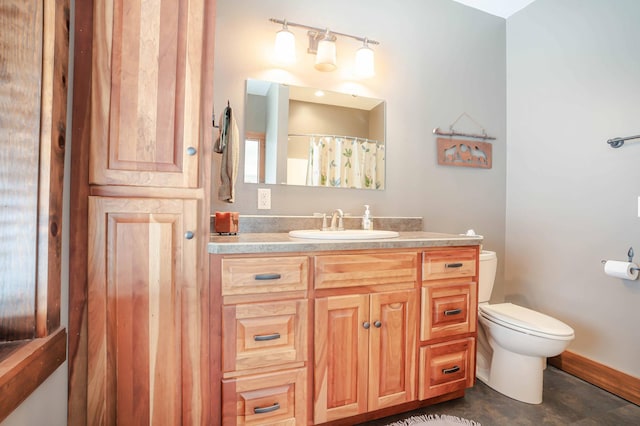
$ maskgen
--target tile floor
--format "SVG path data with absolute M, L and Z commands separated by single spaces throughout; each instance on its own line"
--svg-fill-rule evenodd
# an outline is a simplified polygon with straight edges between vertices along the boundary
M 380 426 L 415 415 L 426 414 L 448 414 L 480 422 L 484 426 L 522 425 L 524 426 L 537 425 L 607 426 L 640 425 L 640 407 L 553 367 L 549 366 L 545 371 L 544 380 L 543 403 L 539 405 L 531 405 L 519 402 L 504 396 L 478 381 L 474 387 L 466 391 L 465 397 L 407 413 L 365 423 L 370 426 Z

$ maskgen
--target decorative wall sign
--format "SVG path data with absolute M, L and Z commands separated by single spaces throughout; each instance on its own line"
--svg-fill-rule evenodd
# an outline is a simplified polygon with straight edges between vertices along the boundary
M 490 169 L 492 166 L 492 144 L 487 142 L 473 141 L 448 138 L 437 138 L 438 164 L 443 165 L 482 168 L 486 168 Z

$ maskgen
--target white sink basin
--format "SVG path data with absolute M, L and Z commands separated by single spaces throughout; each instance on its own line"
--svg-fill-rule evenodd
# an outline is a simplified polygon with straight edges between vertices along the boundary
M 316 229 L 309 229 L 307 230 L 296 230 L 288 232 L 290 237 L 312 239 L 339 240 L 366 240 L 377 239 L 394 238 L 399 236 L 398 232 L 383 230 L 367 230 L 351 229 L 340 231 L 332 231 L 328 230 L 324 231 Z

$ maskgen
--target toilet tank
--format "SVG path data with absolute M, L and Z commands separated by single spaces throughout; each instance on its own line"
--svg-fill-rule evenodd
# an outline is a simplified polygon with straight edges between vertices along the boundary
M 489 302 L 494 284 L 497 267 L 497 257 L 496 253 L 492 251 L 482 250 L 480 253 L 479 280 L 478 297 L 478 303 Z

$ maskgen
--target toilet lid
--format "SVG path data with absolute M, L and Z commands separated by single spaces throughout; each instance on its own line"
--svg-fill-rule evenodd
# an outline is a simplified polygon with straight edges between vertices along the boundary
M 499 303 L 501 304 L 483 305 L 479 306 L 480 312 L 485 318 L 504 325 L 507 327 L 532 334 L 554 336 L 564 338 L 574 337 L 574 330 L 566 324 L 554 318 L 538 312 L 510 303 Z

